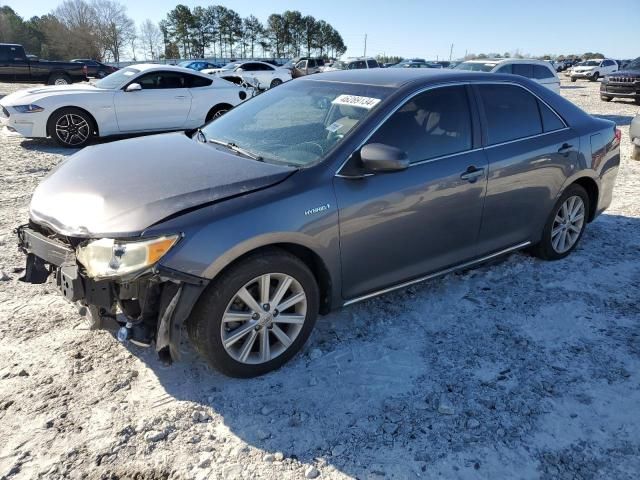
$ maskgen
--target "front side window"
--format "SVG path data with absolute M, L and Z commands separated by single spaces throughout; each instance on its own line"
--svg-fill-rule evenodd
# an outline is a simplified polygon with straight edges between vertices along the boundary
M 366 118 L 371 115 L 388 96 L 393 93 L 393 88 L 317 81 L 297 81 L 287 83 L 275 89 L 271 89 L 238 106 L 201 129 L 206 139 L 232 143 L 261 157 L 265 162 L 303 167 L 319 162 Z
M 370 59 L 368 61 L 367 59 L 367 64 L 368 68 L 377 68 L 378 66 L 378 64 L 376 60 Z
M 466 151 L 472 148 L 472 122 L 466 90 L 464 86 L 454 86 L 433 89 L 417 95 L 406 103 L 389 118 L 374 134 L 368 143 L 381 143 L 393 146 L 406 152 L 411 163 L 413 163 Z
M 513 73 L 512 64 L 507 64 L 502 66 L 495 71 L 495 73 L 510 74 L 512 74 Z
M 9 47 L 0 45 L 0 61 L 5 61 L 5 62 L 9 60 Z
M 139 83 L 143 90 L 162 89 L 173 89 L 186 88 L 186 84 L 184 74 L 177 72 L 172 72 L 156 71 L 143 75 L 137 79 L 135 83 Z
M 489 145 L 520 139 L 539 134 L 543 131 L 537 100 L 532 94 L 519 86 L 506 85 L 479 85 L 478 88 L 484 108 L 487 125 L 487 140 Z

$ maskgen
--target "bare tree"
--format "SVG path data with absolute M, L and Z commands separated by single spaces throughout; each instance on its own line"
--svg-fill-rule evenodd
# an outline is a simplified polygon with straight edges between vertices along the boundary
M 119 3 L 113 0 L 93 0 L 92 5 L 94 9 L 96 17 L 96 24 L 98 35 L 99 43 L 106 55 L 110 55 L 117 64 L 120 60 L 120 56 L 126 44 L 130 43 L 136 32 L 135 24 L 131 18 L 126 15 L 126 6 Z
M 140 38 L 145 57 L 146 60 L 148 55 L 151 60 L 157 60 L 161 51 L 162 39 L 162 34 L 157 25 L 147 18 L 140 26 L 139 33 Z

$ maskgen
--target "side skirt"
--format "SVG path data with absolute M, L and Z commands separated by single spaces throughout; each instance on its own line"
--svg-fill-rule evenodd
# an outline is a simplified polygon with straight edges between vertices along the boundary
M 375 297 L 425 281 L 451 273 L 455 271 L 463 269 L 480 264 L 497 257 L 519 250 L 531 245 L 531 241 L 527 241 L 483 257 L 450 267 L 446 269 L 412 280 L 405 282 L 349 300 L 343 303 L 343 306 L 347 306 Z

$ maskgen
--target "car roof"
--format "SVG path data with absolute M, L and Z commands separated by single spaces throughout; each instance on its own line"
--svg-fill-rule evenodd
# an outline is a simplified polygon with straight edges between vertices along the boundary
M 135 64 L 131 65 L 125 68 L 133 68 L 138 70 L 141 72 L 161 70 L 164 71 L 174 71 L 196 75 L 202 76 L 206 78 L 211 78 L 211 75 L 203 74 L 195 70 L 175 65 L 159 64 Z
M 507 63 L 519 63 L 532 64 L 547 65 L 549 61 L 536 59 L 526 58 L 519 59 L 513 58 L 509 58 L 497 59 L 492 58 L 488 59 L 479 59 L 469 60 L 462 63 L 488 64 L 496 65 Z
M 449 69 L 399 69 L 366 69 L 348 70 L 325 72 L 299 78 L 295 81 L 320 81 L 359 84 L 384 87 L 398 88 L 408 84 L 418 83 L 422 84 L 489 80 L 493 82 L 501 80 L 513 82 L 521 80 L 511 75 L 504 75 L 500 74 Z

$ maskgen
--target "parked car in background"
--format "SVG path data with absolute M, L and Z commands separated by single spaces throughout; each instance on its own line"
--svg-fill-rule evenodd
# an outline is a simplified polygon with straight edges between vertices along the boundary
M 463 62 L 455 67 L 458 70 L 497 73 L 504 73 L 517 75 L 525 77 L 535 81 L 548 88 L 556 93 L 560 93 L 560 80 L 555 69 L 551 66 L 549 62 L 535 59 L 485 59 L 481 60 L 472 60 Z
M 392 68 L 441 68 L 441 65 L 436 66 L 428 62 L 423 59 L 410 59 L 408 60 L 404 60 L 394 65 Z
M 300 57 L 285 64 L 285 67 L 289 69 L 293 78 L 297 78 L 303 76 L 321 72 L 323 67 L 325 67 L 325 62 L 323 58 L 315 57 Z
M 630 127 L 630 137 L 633 147 L 632 158 L 636 160 L 640 160 L 640 113 L 632 120 Z
M 570 72 L 570 77 L 572 82 L 576 82 L 580 78 L 592 81 L 596 81 L 601 77 L 616 72 L 618 69 L 618 65 L 615 60 L 607 59 L 595 59 L 591 60 L 588 60 L 573 67 Z
M 62 162 L 35 190 L 30 205 L 28 223 L 18 228 L 19 247 L 27 254 L 25 282 L 43 283 L 53 271 L 63 296 L 88 308 L 94 326 L 109 318 L 123 320 L 118 338 L 150 345 L 177 358 L 183 324 L 197 350 L 214 367 L 233 377 L 254 377 L 278 368 L 299 351 L 313 330 L 317 315 L 460 269 L 465 269 L 527 247 L 544 260 L 560 260 L 575 250 L 588 224 L 609 206 L 620 161 L 620 133 L 613 122 L 588 115 L 568 101 L 524 77 L 447 70 L 377 69 L 334 72 L 301 78 L 253 98 L 189 136 L 175 133 L 113 142 L 82 151 Z
M 610 101 L 614 98 L 625 98 L 634 100 L 636 104 L 640 105 L 640 57 L 628 63 L 625 68 L 614 73 L 606 75 L 603 79 L 600 86 L 600 96 L 603 101 Z
M 71 62 L 77 63 L 81 63 L 87 67 L 87 76 L 94 78 L 103 78 L 108 75 L 118 70 L 118 68 L 104 64 L 95 60 L 89 59 L 72 59 Z
M 141 64 L 122 69 L 92 84 L 44 87 L 21 90 L 0 99 L 1 110 L 0 123 L 25 137 L 51 137 L 64 147 L 83 147 L 95 137 L 103 137 L 111 135 L 186 129 L 199 127 L 206 122 L 223 114 L 248 97 L 245 90 L 231 83 L 185 68 L 167 65 Z
M 193 70 L 200 71 L 207 69 L 217 69 L 222 67 L 221 65 L 214 63 L 202 60 L 188 60 L 177 63 L 177 65 L 181 67 L 188 68 Z
M 330 67 L 324 67 L 320 70 L 324 72 L 342 70 L 370 69 L 380 67 L 376 59 L 369 57 L 357 57 L 353 58 L 348 58 L 345 60 L 338 60 L 332 63 Z
M 274 66 L 265 62 L 257 61 L 240 61 L 236 62 L 232 62 L 219 69 L 203 69 L 202 73 L 219 76 L 224 78 L 226 75 L 231 76 L 238 76 L 246 79 L 251 83 L 263 90 L 275 87 L 292 79 L 291 72 L 286 68 Z
M 443 61 L 438 60 L 429 62 L 430 63 L 433 65 L 440 65 L 442 69 L 443 68 L 451 68 L 451 63 L 453 62 L 447 61 Z
M 82 64 L 71 62 L 49 61 L 41 60 L 34 56 L 27 56 L 22 45 L 0 43 L 0 82 L 33 83 L 42 83 L 52 85 L 64 85 L 87 80 L 87 68 Z

